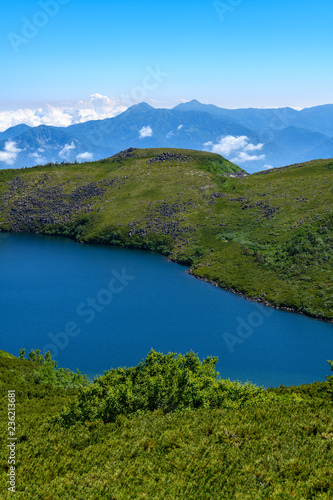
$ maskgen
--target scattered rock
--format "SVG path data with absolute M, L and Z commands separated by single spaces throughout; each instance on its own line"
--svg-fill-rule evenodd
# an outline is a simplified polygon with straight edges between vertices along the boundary
M 239 171 L 241 172 L 237 172 L 227 173 L 223 174 L 223 177 L 238 178 L 243 178 L 248 176 L 251 175 L 244 171 Z
M 129 148 L 123 151 L 122 151 L 111 157 L 111 159 L 116 160 L 118 160 L 135 156 L 133 153 L 138 150 L 136 149 L 138 148 Z
M 176 154 L 167 152 L 164 152 L 164 153 L 154 158 L 150 159 L 147 163 L 150 164 L 157 162 L 162 162 L 174 160 L 181 161 L 190 161 L 194 159 L 180 154 Z
M 6 213 L 7 219 L 10 223 L 10 230 L 14 232 L 27 231 L 36 231 L 42 226 L 48 224 L 62 224 L 68 222 L 79 213 L 87 213 L 93 210 L 92 202 L 94 198 L 100 197 L 106 192 L 106 188 L 124 182 L 120 179 L 106 180 L 81 186 L 75 189 L 68 194 L 64 192 L 63 188 L 59 186 L 53 187 L 49 187 L 48 182 L 49 180 L 48 175 L 41 179 L 36 188 L 33 191 L 27 182 L 23 182 L 19 175 L 12 181 L 7 183 L 9 189 L 2 194 L 0 201 L 0 209 L 2 213 Z

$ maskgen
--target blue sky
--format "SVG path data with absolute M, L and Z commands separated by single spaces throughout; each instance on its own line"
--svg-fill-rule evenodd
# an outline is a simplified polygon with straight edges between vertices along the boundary
M 274 107 L 283 106 L 306 107 L 333 102 L 333 32 L 332 28 L 333 4 L 331 0 L 277 0 L 227 0 L 218 2 L 201 0 L 119 1 L 107 0 L 16 0 L 2 4 L 0 23 L 0 56 L 2 71 L 0 82 L 0 111 L 28 108 L 34 109 L 45 104 L 76 106 L 78 101 L 83 101 L 85 106 L 91 106 L 91 96 L 95 94 L 109 97 L 108 107 L 116 106 L 118 110 L 143 99 L 157 107 L 171 107 L 183 100 L 195 99 L 225 107 Z M 163 74 L 154 79 L 150 74 L 157 70 Z

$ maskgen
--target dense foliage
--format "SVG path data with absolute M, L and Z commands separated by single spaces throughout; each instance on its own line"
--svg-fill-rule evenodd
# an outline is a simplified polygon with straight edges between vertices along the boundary
M 329 386 L 328 390 L 332 397 L 332 401 L 333 399 L 333 375 L 326 377 L 328 382 Z M 333 361 L 328 361 L 331 367 L 332 372 L 333 370 Z
M 72 425 L 78 422 L 101 420 L 105 422 L 114 422 L 119 415 L 129 415 L 135 413 L 143 413 L 156 410 L 162 410 L 165 414 L 173 411 L 226 407 L 231 408 L 240 407 L 270 398 L 264 390 L 248 383 L 244 385 L 228 380 L 221 380 L 215 369 L 217 358 L 209 357 L 201 361 L 193 352 L 183 355 L 172 353 L 165 355 L 152 350 L 147 356 L 137 367 L 114 369 L 95 379 L 90 386 L 81 390 L 77 399 L 68 410 L 63 411 L 57 421 L 64 425 Z
M 37 382 L 35 373 L 44 366 L 39 352 L 31 353 L 29 359 L 18 359 L 0 351 L 0 415 L 1 419 L 0 438 L 3 444 L 7 439 L 7 391 L 15 389 L 17 402 L 16 432 L 17 436 L 16 489 L 15 497 L 19 500 L 117 499 L 196 500 L 266 499 L 275 500 L 295 498 L 329 500 L 333 495 L 332 450 L 333 446 L 332 398 L 329 392 L 329 381 L 297 387 L 264 390 L 248 385 L 246 389 L 225 380 L 231 404 L 227 407 L 174 410 L 167 405 L 165 413 L 162 409 L 118 415 L 114 422 L 90 421 L 79 421 L 69 427 L 54 423 L 64 405 L 68 407 L 81 401 L 85 392 L 93 402 L 89 388 L 73 389 Z M 206 388 L 219 382 L 214 357 L 200 362 L 191 352 L 183 356 L 151 352 L 138 368 L 113 370 L 100 377 L 105 383 L 105 387 L 113 380 L 121 391 L 124 384 L 120 379 L 134 381 L 134 372 L 148 389 L 156 386 L 162 396 L 166 383 L 156 381 L 163 374 L 169 377 L 170 391 L 176 400 L 181 401 L 175 390 L 183 375 L 188 377 L 190 390 L 180 390 L 190 408 Z M 2 483 L 1 498 L 13 498 L 13 493 L 6 493 L 8 454 L 6 446 L 0 446 L 0 463 Z M 253 392 L 255 404 L 237 404 L 237 391 L 241 399 Z M 96 387 L 96 379 L 89 387 Z
M 89 383 L 88 376 L 80 374 L 79 369 L 76 374 L 68 369 L 58 368 L 58 365 L 56 361 L 52 359 L 51 353 L 48 351 L 43 355 L 40 350 L 34 351 L 32 348 L 27 359 L 33 362 L 35 366 L 34 375 L 34 380 L 36 384 L 50 384 L 55 387 L 60 387 L 66 389 L 76 389 L 83 386 L 87 386 Z M 19 359 L 24 360 L 25 358 L 25 349 L 21 349 L 19 355 Z

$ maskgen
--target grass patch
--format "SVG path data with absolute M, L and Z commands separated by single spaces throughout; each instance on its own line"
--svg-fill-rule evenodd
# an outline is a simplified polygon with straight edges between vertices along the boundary
M 151 353 L 137 367 L 112 370 L 81 389 L 59 387 L 53 377 L 41 383 L 36 376 L 50 360 L 41 360 L 38 352 L 30 353 L 27 361 L 22 350 L 19 358 L 0 357 L 0 395 L 2 399 L 0 436 L 3 443 L 7 438 L 7 391 L 16 389 L 16 436 L 16 499 L 66 500 L 70 498 L 115 499 L 119 500 L 152 498 L 157 499 L 249 499 L 312 498 L 329 499 L 333 496 L 332 449 L 333 444 L 332 401 L 328 381 L 304 386 L 263 390 L 249 384 L 243 386 L 219 378 L 214 369 L 214 357 L 201 361 L 192 353 L 182 355 Z M 6 446 L 0 448 L 1 479 L 6 484 L 8 467 Z M 71 410 L 74 418 L 70 426 L 60 425 L 59 414 L 65 418 Z M 131 406 L 136 395 L 146 406 L 133 412 Z M 215 407 L 209 406 L 214 389 L 222 396 Z M 3 486 L 2 498 L 12 498 Z

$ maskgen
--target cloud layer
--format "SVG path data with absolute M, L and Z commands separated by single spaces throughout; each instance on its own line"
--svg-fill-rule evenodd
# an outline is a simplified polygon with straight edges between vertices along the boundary
M 265 154 L 258 155 L 252 153 L 262 150 L 264 144 L 258 144 L 256 145 L 252 144 L 247 136 L 239 136 L 237 137 L 229 135 L 228 136 L 222 137 L 219 142 L 215 144 L 211 141 L 204 144 L 204 146 L 209 148 L 211 152 L 217 153 L 225 157 L 231 161 L 237 163 L 242 163 L 250 161 L 261 160 L 265 159 Z
M 17 148 L 16 143 L 10 140 L 5 143 L 4 151 L 0 151 L 0 162 L 4 162 L 8 165 L 12 165 L 14 164 L 18 154 L 22 151 L 21 149 Z
M 27 108 L 14 111 L 4 111 L 0 112 L 0 132 L 7 130 L 9 128 L 19 124 L 24 124 L 34 127 L 41 125 L 64 127 L 92 120 L 111 118 L 124 111 L 128 108 L 128 104 L 123 100 L 112 98 L 98 94 L 94 94 L 86 101 L 80 101 L 63 105 L 55 106 L 47 105 L 37 109 L 31 109 Z

